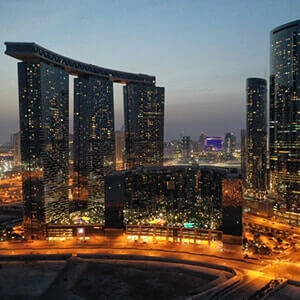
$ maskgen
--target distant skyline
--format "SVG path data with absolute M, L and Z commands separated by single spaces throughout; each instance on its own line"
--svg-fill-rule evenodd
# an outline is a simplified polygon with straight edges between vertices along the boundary
M 269 69 L 269 32 L 275 27 L 294 20 L 299 19 L 300 1 L 278 0 L 250 1 L 224 0 L 204 1 L 88 1 L 83 5 L 81 1 L 16 1 L 0 1 L 0 143 L 8 141 L 11 133 L 18 131 L 19 127 L 17 64 L 15 60 L 5 55 L 4 41 L 35 42 L 51 50 L 76 59 L 101 66 L 125 71 L 155 75 L 157 79 L 157 86 L 165 86 L 165 140 L 178 138 L 181 131 L 195 139 L 199 138 L 200 132 L 204 131 L 209 135 L 224 135 L 228 131 L 234 131 L 239 138 L 240 129 L 244 128 L 246 113 L 245 109 L 246 97 L 245 90 L 247 77 L 260 77 L 268 79 Z M 115 112 L 116 130 L 123 125 L 122 85 L 115 85 Z M 73 97 L 73 84 L 69 97 Z

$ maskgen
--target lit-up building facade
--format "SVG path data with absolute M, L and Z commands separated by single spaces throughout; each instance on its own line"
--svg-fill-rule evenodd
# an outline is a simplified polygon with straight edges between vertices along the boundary
M 164 88 L 146 85 L 136 84 L 129 84 L 124 87 L 124 110 L 125 132 L 125 168 L 128 169 L 135 167 L 147 167 L 162 166 L 163 162 L 164 130 Z
M 86 208 L 88 203 L 92 205 L 104 198 L 104 177 L 110 172 L 115 171 L 115 144 L 114 121 L 113 96 L 113 83 L 109 80 L 92 77 L 85 77 L 81 76 L 74 79 L 74 180 L 74 199 L 78 204 L 78 208 Z
M 74 96 L 75 100 L 74 111 L 74 176 L 70 176 L 70 182 L 74 180 L 73 194 L 79 208 L 85 208 L 88 200 L 92 207 L 101 203 L 104 209 L 104 176 L 115 169 L 115 138 L 114 133 L 113 82 L 125 84 L 126 96 L 125 102 L 137 113 L 128 115 L 127 119 L 138 125 L 137 139 L 145 152 L 137 152 L 141 161 L 143 154 L 152 158 L 148 161 L 162 163 L 164 89 L 155 87 L 155 77 L 143 74 L 137 74 L 104 68 L 74 60 L 51 51 L 33 43 L 6 42 L 6 54 L 22 61 L 18 66 L 19 87 L 21 146 L 21 152 L 23 172 L 23 189 L 25 238 L 30 239 L 44 238 L 47 224 L 65 224 L 69 222 L 68 194 L 69 160 L 69 119 L 69 74 L 77 77 L 74 82 Z
M 19 92 L 20 129 L 21 135 L 21 155 L 22 161 L 24 213 L 24 221 L 25 237 L 31 239 L 43 238 L 43 233 L 41 229 L 42 224 L 51 222 L 58 223 L 65 223 L 68 219 L 68 138 L 69 120 L 68 111 L 69 107 L 68 80 L 68 73 L 63 69 L 37 60 L 35 61 L 26 61 L 18 64 Z
M 222 227 L 222 179 L 230 177 L 238 177 L 239 174 L 236 169 L 219 168 L 215 167 L 183 166 L 173 166 L 169 167 L 140 168 L 116 172 L 105 178 L 105 217 L 106 226 L 115 227 L 119 228 L 126 225 L 161 224 L 173 226 L 184 226 L 185 223 L 193 224 L 193 227 L 219 229 Z
M 270 130 L 269 134 L 270 158 L 270 191 L 269 196 L 274 205 L 274 214 L 278 217 L 285 219 L 290 223 L 300 225 L 300 72 L 300 63 L 299 59 L 300 55 L 300 19 L 299 20 L 280 26 L 271 31 L 270 37 L 271 41 L 270 58 Z
M 247 158 L 246 187 L 246 191 L 247 197 L 250 197 L 254 199 L 263 199 L 266 194 L 267 166 L 267 82 L 265 79 L 257 78 L 248 78 L 246 82 L 246 95 L 247 113 L 246 128 L 247 150 L 246 154 Z
M 206 137 L 205 140 L 205 151 L 222 151 L 223 149 L 223 138 L 221 137 Z
M 150 224 L 153 222 L 166 222 L 169 224 L 183 224 L 183 220 L 187 218 L 188 210 L 196 204 L 196 196 L 200 190 L 198 184 L 200 173 L 198 167 L 158 167 L 156 168 L 139 168 L 118 172 L 106 178 L 105 209 L 107 216 L 118 215 L 124 217 L 124 224 Z M 122 213 L 118 212 L 117 204 L 123 209 Z M 118 220 L 117 224 L 121 223 Z

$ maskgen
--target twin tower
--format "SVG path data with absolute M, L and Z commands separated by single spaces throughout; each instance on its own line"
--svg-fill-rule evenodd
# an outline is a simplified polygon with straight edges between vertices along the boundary
M 6 42 L 6 54 L 22 61 L 18 63 L 19 103 L 21 139 L 21 152 L 23 171 L 23 177 L 24 221 L 25 237 L 32 239 L 40 238 L 43 232 L 42 227 L 48 223 L 68 223 L 69 219 L 68 191 L 69 167 L 69 74 L 76 76 L 74 80 L 74 169 L 73 184 L 75 200 L 82 209 L 89 203 L 96 203 L 104 199 L 104 177 L 115 169 L 115 150 L 113 88 L 113 82 L 125 84 L 124 89 L 125 149 L 125 165 L 129 168 L 144 166 L 162 166 L 163 158 L 164 111 L 164 88 L 155 86 L 155 77 L 142 74 L 136 74 L 107 69 L 73 60 L 48 50 L 34 43 L 16 43 Z

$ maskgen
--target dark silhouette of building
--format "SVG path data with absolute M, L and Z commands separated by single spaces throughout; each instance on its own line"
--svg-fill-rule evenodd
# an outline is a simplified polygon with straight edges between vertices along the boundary
M 236 178 L 227 178 L 222 180 L 222 230 L 224 235 L 242 236 L 242 217 L 243 199 L 242 186 L 242 182 L 241 178 L 234 177 Z
M 267 166 L 267 82 L 265 79 L 257 78 L 248 78 L 246 82 L 247 101 L 247 120 L 246 127 L 247 149 L 246 193 L 248 197 L 255 199 L 263 199 L 266 194 Z
M 226 132 L 224 143 L 224 150 L 225 158 L 226 160 L 230 160 L 233 159 L 233 154 L 235 150 L 236 144 L 236 139 L 233 133 L 231 132 L 227 133 Z
M 271 31 L 270 38 L 271 47 L 270 52 L 270 116 L 269 133 L 270 139 L 269 143 L 270 147 L 270 191 L 269 195 L 274 204 L 274 213 L 279 217 L 286 219 L 293 224 L 300 224 L 300 122 L 300 77 L 299 70 L 300 64 L 299 60 L 300 54 L 300 19 L 278 27 Z
M 192 145 L 191 144 L 191 140 L 190 136 L 183 136 L 182 139 L 182 157 L 185 159 L 190 159 L 191 153 L 191 149 Z
M 124 172 L 116 172 L 111 175 L 105 176 L 105 224 L 106 228 L 124 228 L 124 214 L 123 212 L 125 203 L 126 195 L 125 183 L 124 178 Z
M 125 168 L 128 169 L 141 166 L 148 167 L 160 166 L 163 164 L 164 120 L 164 88 L 160 87 L 150 86 L 138 84 L 129 84 L 124 87 L 124 98 L 125 142 Z
M 205 144 L 206 134 L 203 132 L 201 132 L 198 143 L 199 147 L 198 145 L 198 150 L 199 152 L 203 152 L 205 149 Z

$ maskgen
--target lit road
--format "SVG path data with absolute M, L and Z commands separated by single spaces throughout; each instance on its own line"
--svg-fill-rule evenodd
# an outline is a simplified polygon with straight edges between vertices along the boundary
M 257 291 L 261 289 L 271 280 L 278 277 L 300 281 L 300 263 L 291 263 L 285 260 L 267 260 L 261 261 L 250 259 L 242 259 L 240 254 L 234 255 L 230 253 L 221 252 L 216 250 L 201 252 L 192 246 L 143 244 L 136 244 L 119 241 L 115 242 L 107 241 L 103 238 L 101 243 L 91 240 L 86 243 L 75 241 L 53 242 L 45 241 L 23 242 L 10 243 L 6 242 L 1 244 L 0 251 L 0 255 L 19 255 L 42 254 L 71 254 L 80 256 L 85 254 L 94 255 L 113 255 L 133 257 L 154 257 L 160 259 L 188 261 L 192 263 L 200 263 L 208 265 L 212 268 L 215 266 L 233 268 L 239 276 L 234 285 L 231 286 L 217 287 L 219 296 L 213 297 L 215 291 L 210 291 L 206 299 L 226 299 L 230 298 L 235 299 L 247 299 Z
M 248 222 L 259 225 L 264 226 L 278 230 L 283 231 L 291 232 L 295 233 L 300 234 L 300 228 L 291 226 L 291 225 L 280 223 L 275 220 L 270 220 L 266 218 L 256 216 L 244 213 L 243 216 L 243 221 Z
M 32 242 L 15 242 L 17 243 L 5 242 L 1 243 L 0 251 L 0 255 L 19 255 L 42 254 L 76 254 L 80 253 L 93 254 L 121 254 L 159 257 L 172 258 L 193 261 L 201 261 L 213 264 L 235 268 L 249 270 L 257 270 L 266 266 L 267 265 L 261 262 L 253 260 L 243 260 L 240 255 L 233 256 L 232 253 L 228 254 L 215 250 L 199 252 L 199 248 L 195 248 L 192 246 L 171 245 L 141 244 L 135 245 L 132 243 L 103 241 L 100 243 L 94 243 L 90 241 L 86 243 L 73 241 L 56 242 L 40 241 L 34 241 Z

